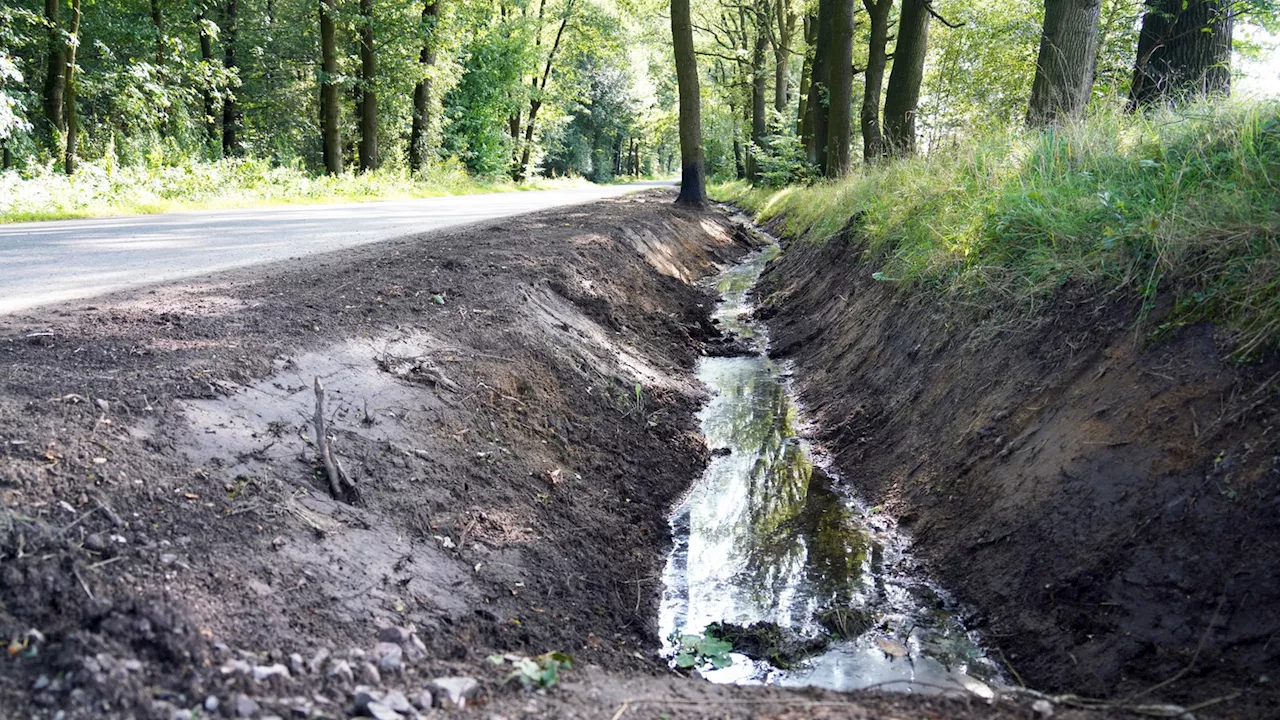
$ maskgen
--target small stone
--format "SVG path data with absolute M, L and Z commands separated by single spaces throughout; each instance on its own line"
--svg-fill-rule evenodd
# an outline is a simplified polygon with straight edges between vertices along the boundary
M 219 699 L 215 696 L 211 695 L 206 697 L 202 705 L 205 711 L 211 713 L 216 712 L 219 706 Z
M 46 690 L 50 684 L 50 679 L 44 675 L 40 675 L 34 683 L 32 688 L 36 691 Z
M 327 676 L 334 677 L 347 682 L 351 682 L 354 678 L 354 674 L 348 662 L 344 660 L 334 660 L 331 664 Z
M 324 662 L 330 657 L 330 652 L 327 648 L 322 648 L 314 654 L 309 662 L 309 669 L 312 674 L 318 674 L 324 666 Z
M 105 413 L 109 412 L 110 405 L 108 401 L 104 399 L 100 398 L 95 398 L 95 404 Z
M 416 634 L 411 636 L 410 643 L 406 649 L 408 656 L 414 660 L 420 660 L 426 657 L 427 653 L 427 648 L 421 639 Z
M 238 718 L 255 718 L 260 712 L 260 706 L 253 700 L 244 694 L 240 694 L 235 697 L 234 706 L 235 716 Z
M 122 663 L 122 667 L 129 672 L 137 672 L 142 671 L 143 665 L 138 659 L 128 659 Z
M 380 673 L 377 666 L 370 662 L 364 662 L 361 667 L 361 678 L 366 682 L 373 685 L 380 685 L 382 681 Z
M 431 692 L 427 690 L 422 690 L 414 695 L 412 699 L 412 703 L 417 709 L 425 711 L 430 709 L 433 705 L 433 697 Z
M 402 645 L 406 644 L 412 636 L 411 632 L 405 628 L 394 626 L 390 626 L 381 629 L 378 634 L 377 639 L 382 642 L 391 643 Z
M 220 670 L 223 675 L 238 674 L 250 674 L 253 669 L 250 664 L 242 660 L 236 659 L 229 660 L 221 666 Z
M 1032 703 L 1032 710 L 1042 717 L 1051 717 L 1054 713 L 1054 709 L 1052 703 L 1045 699 L 1039 699 Z
M 404 720 L 404 716 L 381 703 L 377 702 L 373 702 L 368 705 L 365 710 L 366 714 L 376 720 Z
M 360 685 L 355 688 L 352 694 L 353 704 L 357 712 L 363 713 L 369 704 L 381 700 L 381 694 L 376 690 L 368 686 Z
M 301 655 L 297 653 L 293 653 L 288 656 L 288 667 L 291 673 L 295 675 L 300 675 L 305 674 L 306 666 Z
M 401 646 L 397 644 L 388 642 L 379 642 L 375 648 L 374 655 L 377 659 L 379 669 L 388 673 L 395 673 L 400 671 L 403 666 L 403 650 Z
M 386 693 L 380 702 L 395 712 L 407 714 L 412 713 L 414 709 L 405 694 L 399 691 L 392 690 Z
M 178 561 L 178 555 L 170 553 L 160 555 L 160 561 L 162 565 L 166 566 L 170 566 L 174 564 Z
M 290 676 L 289 670 L 283 665 L 278 663 L 269 666 L 261 665 L 253 667 L 252 671 L 253 679 L 260 681 L 277 676 L 288 679 Z
M 84 548 L 91 551 L 100 553 L 105 551 L 108 546 L 105 538 L 99 533 L 93 533 L 86 537 L 83 544 Z
M 437 678 L 430 682 L 430 689 L 436 702 L 437 706 L 449 708 L 465 708 L 469 700 L 476 698 L 480 692 L 480 684 L 475 678 L 454 676 Z

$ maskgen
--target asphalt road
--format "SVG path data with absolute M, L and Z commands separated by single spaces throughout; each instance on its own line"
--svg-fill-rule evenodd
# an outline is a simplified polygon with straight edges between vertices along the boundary
M 556 190 L 516 192 L 397 201 L 296 206 L 254 209 L 182 212 L 153 215 L 28 223 L 0 224 L 0 314 L 66 300 L 85 298 L 127 288 L 153 284 L 233 268 L 314 254 L 442 228 L 588 202 L 673 183 L 655 182 Z

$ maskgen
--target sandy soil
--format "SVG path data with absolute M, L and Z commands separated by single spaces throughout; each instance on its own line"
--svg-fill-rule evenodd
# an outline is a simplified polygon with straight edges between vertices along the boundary
M 669 507 L 699 473 L 708 457 L 693 416 L 704 395 L 690 374 L 697 356 L 727 345 L 707 317 L 713 300 L 695 281 L 746 250 L 751 241 L 719 213 L 692 214 L 673 209 L 669 192 L 655 192 L 208 277 L 4 318 L 0 325 L 0 634 L 10 647 L 0 660 L 0 716 L 16 718 L 340 717 L 360 710 L 359 692 L 401 691 L 412 700 L 437 677 L 466 676 L 480 681 L 466 714 L 487 717 L 1039 717 L 1029 704 L 722 687 L 673 674 L 657 656 L 656 609 Z M 550 651 L 571 652 L 577 665 L 550 694 L 526 694 L 487 655 L 535 656 Z M 317 451 L 315 378 L 324 384 L 331 449 L 356 488 L 334 495 Z

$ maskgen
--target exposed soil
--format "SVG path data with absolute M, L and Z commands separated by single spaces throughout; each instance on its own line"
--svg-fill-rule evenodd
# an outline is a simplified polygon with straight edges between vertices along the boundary
M 339 717 L 353 711 L 357 686 L 401 690 L 412 699 L 433 677 L 472 676 L 481 681 L 476 712 L 495 717 L 1037 717 L 1029 707 L 966 700 L 724 687 L 674 675 L 657 656 L 656 609 L 670 505 L 702 470 L 708 454 L 693 417 L 704 398 L 691 373 L 698 354 L 732 346 L 708 320 L 713 298 L 694 281 L 745 251 L 751 241 L 718 213 L 693 214 L 672 208 L 670 194 L 659 192 L 411 238 L 0 319 L 0 636 L 11 645 L 0 662 L 0 716 L 44 718 L 262 716 Z M 533 656 L 553 650 L 573 653 L 577 665 L 549 695 L 526 694 L 487 655 Z M 313 419 L 315 377 L 324 383 L 332 449 L 359 492 L 335 500 L 318 457 Z
M 1160 314 L 1135 330 L 1136 309 L 1082 288 L 1066 286 L 1038 318 L 981 316 L 961 302 L 918 289 L 908 292 L 870 277 L 875 268 L 853 231 L 821 244 L 792 243 L 767 272 L 761 287 L 773 333 L 774 353 L 795 361 L 799 393 L 844 481 L 859 495 L 896 515 L 936 577 L 974 611 L 967 624 L 1002 652 L 1010 671 L 1036 688 L 1137 702 L 1218 702 L 1203 712 L 1232 717 L 1275 717 L 1279 711 L 1280 575 L 1276 571 L 1280 535 L 1280 358 L 1245 367 L 1229 364 L 1211 326 L 1189 327 L 1161 343 L 1150 340 Z

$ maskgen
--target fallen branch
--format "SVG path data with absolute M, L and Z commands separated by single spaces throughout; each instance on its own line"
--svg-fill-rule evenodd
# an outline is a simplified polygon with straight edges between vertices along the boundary
M 327 475 L 331 495 L 336 499 L 344 500 L 350 504 L 359 504 L 360 496 L 355 484 L 346 473 L 333 453 L 326 429 L 324 418 L 324 388 L 319 377 L 317 375 L 314 382 L 314 390 L 316 398 L 314 421 L 318 453 Z

